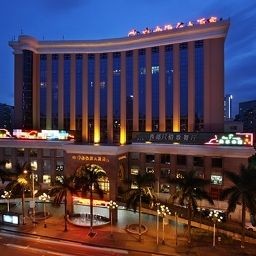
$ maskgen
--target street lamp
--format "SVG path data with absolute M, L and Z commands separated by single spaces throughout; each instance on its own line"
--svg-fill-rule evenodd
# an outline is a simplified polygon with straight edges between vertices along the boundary
M 109 203 L 108 207 L 110 210 L 110 215 L 111 229 L 111 236 L 113 236 L 113 213 L 112 215 L 113 211 L 114 210 L 118 208 L 118 207 L 117 203 L 111 200 Z
M 10 201 L 11 195 L 11 191 L 4 191 L 4 194 L 0 196 L 3 198 L 7 200 L 7 210 L 9 213 L 10 207 Z
M 211 210 L 213 211 L 210 211 L 209 216 L 212 220 L 213 222 L 213 247 L 215 247 L 216 243 L 216 224 L 217 222 L 221 222 L 223 220 L 223 216 L 220 215 L 220 211 L 215 210 Z
M 161 215 L 162 219 L 162 228 L 163 232 L 162 237 L 162 243 L 164 246 L 165 242 L 164 231 L 165 219 L 166 215 L 170 215 L 172 213 L 170 212 L 168 207 L 164 205 L 160 205 L 160 207 L 157 212 L 160 217 Z
M 156 203 L 157 209 L 157 246 L 159 243 L 159 209 L 160 203 Z
M 45 193 L 43 193 L 43 194 L 39 196 L 39 200 L 42 201 L 43 201 L 44 213 L 44 227 L 46 228 L 47 227 L 46 222 L 46 206 L 45 205 L 46 201 L 49 201 L 50 200 L 50 196 Z

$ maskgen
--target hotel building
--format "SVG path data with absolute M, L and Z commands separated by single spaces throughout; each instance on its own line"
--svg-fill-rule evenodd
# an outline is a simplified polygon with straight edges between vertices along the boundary
M 14 51 L 15 65 L 15 128 L 66 130 L 75 132 L 77 142 L 14 141 L 6 140 L 1 141 L 0 156 L 13 162 L 17 161 L 21 150 L 25 161 L 33 160 L 37 162 L 38 178 L 42 183 L 44 175 L 48 175 L 52 180 L 57 174 L 58 166 L 63 166 L 64 172 L 70 174 L 83 163 L 97 164 L 107 172 L 108 179 L 102 183 L 111 199 L 115 199 L 124 179 L 140 172 L 155 172 L 158 182 L 154 188 L 164 193 L 168 192 L 169 186 L 166 180 L 167 176 L 178 176 L 188 169 L 196 168 L 200 176 L 213 180 L 209 190 L 215 198 L 228 182 L 223 177 L 223 170 L 239 170 L 241 164 L 246 164 L 249 156 L 255 153 L 252 146 L 226 146 L 210 142 L 213 137 L 224 129 L 224 44 L 229 26 L 229 20 L 211 18 L 192 23 L 178 23 L 174 28 L 170 25 L 152 30 L 147 29 L 140 34 L 134 30 L 127 37 L 112 39 L 82 41 L 69 41 L 65 40 L 51 41 L 40 41 L 33 37 L 24 35 L 19 36 L 18 40 L 9 42 Z M 208 133 L 208 137 L 201 141 L 201 135 Z M 30 156 L 32 151 L 36 151 L 36 155 Z

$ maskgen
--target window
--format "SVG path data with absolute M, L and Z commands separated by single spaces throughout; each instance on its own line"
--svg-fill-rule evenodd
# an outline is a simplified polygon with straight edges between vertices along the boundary
M 50 157 L 50 149 L 43 149 L 43 157 Z
M 56 151 L 56 157 L 64 157 L 64 151 L 59 149 L 57 150 Z
M 220 174 L 212 174 L 211 177 L 211 184 L 216 185 L 222 185 L 223 179 L 222 175 Z
M 51 176 L 46 174 L 44 174 L 43 177 L 43 183 L 46 184 L 50 184 L 51 182 Z
M 204 158 L 202 157 L 194 157 L 193 160 L 193 165 L 199 167 L 204 167 Z
M 131 172 L 130 170 L 131 175 L 138 175 L 139 171 L 139 168 L 133 167 L 135 168 L 131 168 Z
M 154 168 L 152 167 L 146 167 L 146 173 L 154 173 Z
M 222 159 L 223 158 L 212 158 L 212 167 L 215 168 L 222 168 L 223 163 L 221 162 L 223 162 Z
M 161 168 L 160 173 L 160 177 L 162 178 L 166 178 L 170 176 L 171 174 L 171 170 L 167 168 Z
M 146 163 L 154 163 L 155 161 L 155 156 L 153 155 L 146 155 Z
M 37 161 L 36 160 L 32 160 L 31 163 L 31 167 L 33 171 L 36 171 L 38 166 L 37 163 Z
M 24 148 L 18 148 L 17 151 L 17 156 L 20 157 L 24 157 L 24 150 L 25 152 Z
M 130 156 L 132 160 L 138 160 L 139 158 L 139 153 L 137 152 L 134 152 L 130 153 Z
M 7 156 L 11 156 L 12 154 L 12 148 L 7 148 L 9 147 L 5 148 L 4 149 L 4 155 Z
M 187 160 L 185 155 L 177 155 L 177 165 L 186 165 L 186 160 Z
M 170 164 L 170 159 L 171 159 L 169 154 L 161 154 L 161 164 Z
M 51 165 L 50 160 L 43 160 L 43 171 L 48 172 L 51 170 Z
M 163 193 L 170 193 L 170 185 L 166 183 L 162 184 L 160 184 L 160 192 Z
M 29 153 L 30 157 L 37 157 L 37 150 L 35 149 L 30 149 Z

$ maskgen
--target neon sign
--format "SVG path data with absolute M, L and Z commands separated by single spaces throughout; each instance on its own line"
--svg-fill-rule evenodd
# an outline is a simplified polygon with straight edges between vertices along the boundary
M 211 17 L 209 18 L 201 18 L 194 22 L 190 21 L 187 23 L 182 22 L 178 22 L 175 26 L 173 26 L 170 24 L 165 25 L 161 27 L 162 26 L 157 26 L 153 29 L 151 29 L 147 27 L 143 30 L 141 32 L 135 29 L 132 29 L 130 32 L 129 30 L 128 36 L 134 36 L 142 34 L 147 34 L 151 33 L 164 31 L 169 30 L 182 28 L 188 26 L 186 27 L 190 27 L 196 25 L 200 25 L 210 23 L 214 23 L 218 21 L 218 18 L 216 17 Z
M 215 145 L 240 145 L 240 146 L 244 145 L 248 145 L 252 146 L 253 144 L 253 134 L 251 133 L 235 133 L 237 134 L 219 135 L 214 135 L 214 138 L 212 138 L 207 142 L 204 144 Z

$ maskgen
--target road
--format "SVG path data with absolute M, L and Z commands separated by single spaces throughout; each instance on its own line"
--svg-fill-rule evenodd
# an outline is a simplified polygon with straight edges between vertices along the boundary
M 120 256 L 127 255 L 129 251 L 123 250 L 119 250 L 115 249 L 94 247 L 85 245 L 81 243 L 68 242 L 64 242 L 48 239 L 40 238 L 42 237 L 24 236 L 18 235 L 6 232 L 0 232 L 0 256 L 11 256 L 15 255 L 24 256 L 82 256 L 106 256 L 110 255 L 115 256 Z

